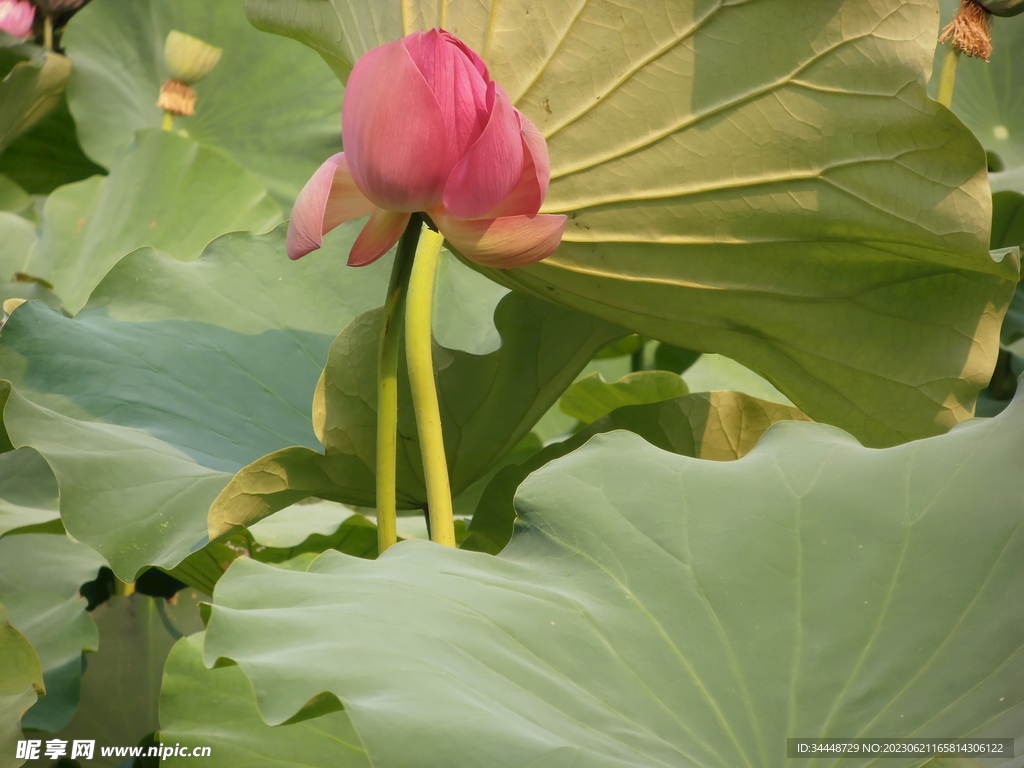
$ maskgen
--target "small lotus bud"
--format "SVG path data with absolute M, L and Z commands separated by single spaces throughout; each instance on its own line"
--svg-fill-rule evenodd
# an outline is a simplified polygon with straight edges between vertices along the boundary
M 955 16 L 942 32 L 939 38 L 940 42 L 950 43 L 953 48 L 973 57 L 988 61 L 992 52 L 989 11 L 975 0 L 963 0 Z
M 980 5 L 993 14 L 1002 17 L 1009 17 L 1024 13 L 1024 0 L 979 0 Z
M 222 54 L 222 49 L 210 45 L 199 39 L 173 29 L 167 36 L 165 44 L 165 58 L 170 71 L 170 78 L 186 85 L 191 85 L 206 77 L 218 62 Z

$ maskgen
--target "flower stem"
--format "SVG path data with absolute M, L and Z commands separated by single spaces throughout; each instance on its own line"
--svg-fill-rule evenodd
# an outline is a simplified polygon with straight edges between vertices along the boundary
M 426 485 L 431 541 L 452 547 L 456 545 L 452 505 L 432 356 L 432 307 L 435 278 L 444 237 L 425 223 L 417 248 L 412 268 L 406 314 L 406 354 Z
M 645 349 L 642 339 L 640 347 L 631 354 L 631 372 L 637 372 L 645 370 Z
M 961 53 L 959 49 L 951 45 L 948 49 L 943 60 L 942 66 L 936 99 L 939 103 L 948 108 L 951 106 L 953 96 L 957 66 Z
M 44 15 L 43 32 L 44 39 L 43 44 L 45 49 L 51 51 L 53 50 L 54 41 L 53 30 L 53 23 L 50 14 Z
M 380 554 L 397 542 L 397 494 L 396 490 L 397 474 L 398 374 L 402 317 L 414 254 L 420 234 L 421 223 L 419 217 L 413 217 L 399 242 L 384 307 L 383 326 L 378 350 L 377 369 L 378 388 L 376 462 L 376 487 L 378 550 Z
M 165 110 L 163 118 L 162 127 L 163 131 L 173 131 L 173 114 L 169 111 Z

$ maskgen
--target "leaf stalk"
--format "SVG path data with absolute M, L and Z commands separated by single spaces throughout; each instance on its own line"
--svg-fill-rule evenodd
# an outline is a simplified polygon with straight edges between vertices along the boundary
M 420 235 L 421 224 L 418 217 L 413 217 L 399 241 L 384 307 L 383 326 L 378 349 L 377 370 L 376 499 L 377 515 L 378 553 L 382 553 L 397 541 L 397 438 L 398 414 L 398 372 L 401 341 L 402 320 L 413 261 Z
M 950 108 L 953 96 L 957 68 L 961 52 L 957 47 L 950 45 L 944 57 L 941 70 L 936 100 L 945 107 Z
M 424 223 L 420 236 L 412 266 L 406 311 L 406 355 L 426 486 L 431 541 L 447 546 L 456 547 L 451 494 L 442 431 L 432 354 L 432 307 L 435 280 L 444 236 Z

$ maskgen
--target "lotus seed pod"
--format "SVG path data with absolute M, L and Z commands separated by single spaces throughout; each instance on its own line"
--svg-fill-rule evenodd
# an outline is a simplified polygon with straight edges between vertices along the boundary
M 167 36 L 165 46 L 165 58 L 170 71 L 170 78 L 185 84 L 190 85 L 206 77 L 218 62 L 222 54 L 222 49 L 210 45 L 199 39 L 173 29 Z
M 976 0 L 962 0 L 959 8 L 952 20 L 942 31 L 938 41 L 951 44 L 953 48 L 972 57 L 988 61 L 992 52 L 990 25 L 990 13 Z
M 1009 17 L 1024 13 L 1024 0 L 979 0 L 981 5 L 992 14 L 1003 17 Z
M 194 89 L 182 82 L 171 78 L 162 85 L 157 103 L 157 107 L 178 116 L 193 116 L 195 112 L 195 106 L 198 96 Z

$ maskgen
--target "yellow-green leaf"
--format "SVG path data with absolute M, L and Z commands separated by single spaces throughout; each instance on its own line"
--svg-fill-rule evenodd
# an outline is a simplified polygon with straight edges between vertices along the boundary
M 471 0 L 247 0 L 247 13 L 257 26 L 293 36 L 317 49 L 341 75 L 366 50 L 420 28 L 444 26 L 482 54 L 496 80 L 549 140 L 552 179 L 544 211 L 570 216 L 563 244 L 551 258 L 526 268 L 489 272 L 493 278 L 657 339 L 697 351 L 722 353 L 759 372 L 811 417 L 846 428 L 868 445 L 889 445 L 942 432 L 972 415 L 977 393 L 989 380 L 997 356 L 999 323 L 1019 273 L 1014 259 L 994 260 L 987 253 L 990 210 L 984 151 L 969 130 L 925 93 L 940 20 L 934 0 L 825 0 L 795 7 L 791 0 L 725 3 L 709 0 L 647 0 L 626 4 L 612 0 L 514 0 L 484 4 Z

